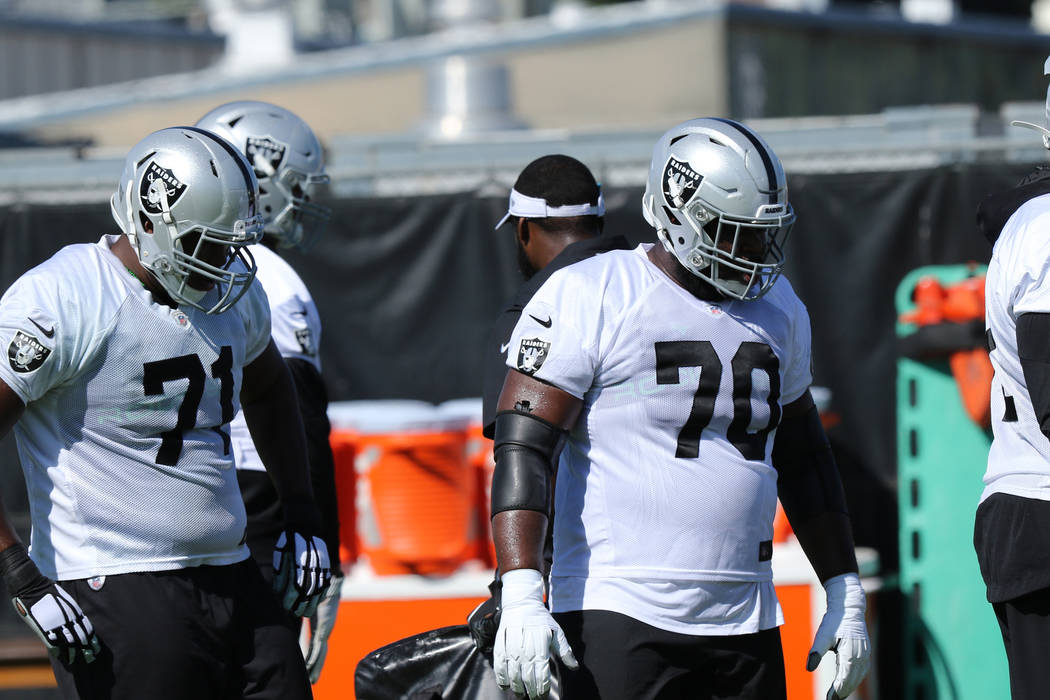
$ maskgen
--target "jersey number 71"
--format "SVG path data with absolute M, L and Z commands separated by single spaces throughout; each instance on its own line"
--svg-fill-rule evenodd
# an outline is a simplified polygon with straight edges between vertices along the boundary
M 183 448 L 183 433 L 196 427 L 197 414 L 204 388 L 205 372 L 200 358 L 194 353 L 168 359 L 145 363 L 143 376 L 144 392 L 147 396 L 164 394 L 164 382 L 187 378 L 189 384 L 179 408 L 176 424 L 174 428 L 161 434 L 161 446 L 155 460 L 156 464 L 175 466 Z M 220 381 L 221 424 L 210 428 L 223 438 L 224 454 L 230 454 L 230 435 L 221 428 L 234 418 L 233 397 L 234 380 L 232 370 L 233 362 L 232 347 L 223 345 L 216 361 L 210 365 L 211 377 Z

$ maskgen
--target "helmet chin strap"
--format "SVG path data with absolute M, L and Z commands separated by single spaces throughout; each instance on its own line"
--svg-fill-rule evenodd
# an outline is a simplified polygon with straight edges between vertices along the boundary
M 677 258 L 673 245 L 671 241 L 669 231 L 663 227 L 652 211 L 653 203 L 653 198 L 651 195 L 647 198 L 643 198 L 643 205 L 642 209 L 643 217 L 648 223 L 656 229 L 657 237 L 666 251 Z
M 204 297 L 208 292 L 205 290 L 197 290 L 184 281 L 180 294 L 186 301 L 193 305 L 197 305 Z
M 133 190 L 133 180 L 129 180 L 127 184 L 125 200 L 126 212 L 126 221 L 125 232 L 133 248 L 138 252 L 138 237 L 134 219 Z
M 180 235 L 171 211 L 166 188 L 162 186 L 160 201 L 162 212 L 162 220 L 169 231 L 169 239 L 174 247 Z M 177 292 L 172 293 L 191 305 L 198 305 L 207 292 L 196 289 L 189 285 L 188 276 L 183 276 Z M 174 268 L 174 250 L 172 256 L 172 265 Z

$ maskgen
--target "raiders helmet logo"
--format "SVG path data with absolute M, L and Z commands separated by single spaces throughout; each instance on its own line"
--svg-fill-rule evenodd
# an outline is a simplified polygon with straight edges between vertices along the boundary
M 665 202 L 671 209 L 681 209 L 690 201 L 701 183 L 703 176 L 693 170 L 687 163 L 683 163 L 672 156 L 665 166 L 662 179 L 663 185 L 662 190 Z
M 140 203 L 145 210 L 152 214 L 159 214 L 166 208 L 170 209 L 179 199 L 186 189 L 187 185 L 178 179 L 171 170 L 162 167 L 155 161 L 151 161 L 148 166 L 139 184 Z
M 41 366 L 51 353 L 51 349 L 47 348 L 35 337 L 18 330 L 8 349 L 9 362 L 14 371 L 20 373 L 32 372 Z
M 245 152 L 248 160 L 252 166 L 258 179 L 268 178 L 278 170 L 285 157 L 287 146 L 271 137 L 248 137 Z M 260 169 L 258 158 L 270 165 L 270 173 Z
M 533 339 L 524 339 L 520 342 L 517 364 L 517 369 L 526 374 L 531 375 L 540 369 L 548 354 L 551 344 L 534 337 Z

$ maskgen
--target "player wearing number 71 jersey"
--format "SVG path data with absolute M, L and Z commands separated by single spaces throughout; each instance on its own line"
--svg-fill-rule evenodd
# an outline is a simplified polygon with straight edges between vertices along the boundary
M 548 657 L 558 657 L 568 668 L 561 675 L 563 697 L 615 699 L 706 697 L 770 700 L 786 698 L 784 663 L 778 629 L 783 620 L 772 582 L 772 526 L 778 493 L 802 546 L 827 590 L 828 610 L 806 663 L 812 671 L 828 648 L 835 648 L 838 671 L 828 697 L 849 695 L 866 673 L 870 650 L 863 617 L 864 605 L 840 480 L 810 394 L 810 330 L 807 311 L 781 273 L 784 240 L 794 220 L 781 165 L 767 144 L 746 126 L 723 119 L 696 119 L 669 130 L 655 146 L 642 209 L 662 243 L 599 255 L 555 272 L 525 307 L 511 338 L 508 365 L 495 425 L 496 468 L 492 490 L 493 531 L 502 579 L 502 615 L 493 654 L 497 682 L 517 692 L 541 698 L 549 688 Z M 554 558 L 546 610 L 540 568 L 550 493 L 549 457 L 563 441 L 554 497 Z
M 65 248 L 17 280 L 0 299 L 0 341 L 7 346 L 7 360 L 0 363 L 0 437 L 14 427 L 32 514 L 31 558 L 4 517 L 0 517 L 0 572 L 19 612 L 52 652 L 56 678 L 63 697 L 310 698 L 309 682 L 294 633 L 280 623 L 282 611 L 251 560 L 245 542 L 245 513 L 234 469 L 228 425 L 240 405 L 282 500 L 288 536 L 279 556 L 289 572 L 283 603 L 297 615 L 311 614 L 331 576 L 306 468 L 303 432 L 290 377 L 270 338 L 269 307 L 247 247 L 262 235 L 257 179 L 240 152 L 218 136 L 194 127 L 175 127 L 152 133 L 130 151 L 111 207 L 123 234 Z

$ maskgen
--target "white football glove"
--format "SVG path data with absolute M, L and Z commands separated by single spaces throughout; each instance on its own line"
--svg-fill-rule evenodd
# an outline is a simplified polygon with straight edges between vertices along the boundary
M 43 642 L 49 654 L 68 664 L 79 662 L 91 663 L 100 652 L 101 646 L 92 624 L 75 600 L 59 585 L 43 575 L 29 557 L 27 550 L 19 541 L 0 551 L 0 573 L 11 596 L 12 603 L 17 613 Z
M 329 586 L 323 594 L 315 612 L 309 619 L 309 634 L 303 634 L 300 639 L 300 645 L 305 660 L 311 683 L 316 683 L 319 679 L 326 656 L 328 645 L 328 639 L 334 627 L 341 598 L 341 587 L 343 580 L 343 576 L 333 576 Z
M 49 654 L 68 664 L 81 660 L 86 664 L 94 661 L 101 648 L 92 624 L 75 600 L 58 583 L 51 583 L 45 591 L 13 597 L 12 602 L 16 611 L 43 642 Z
M 502 574 L 502 610 L 493 650 L 493 662 L 496 680 L 499 687 L 535 699 L 546 698 L 551 688 L 550 655 L 553 651 L 568 668 L 574 669 L 579 666 L 563 632 L 543 603 L 543 575 L 536 569 L 517 569 Z
M 296 616 L 307 617 L 313 615 L 324 592 L 331 580 L 331 572 L 326 545 L 321 538 L 308 536 L 291 530 L 287 530 L 278 537 L 273 556 L 274 579 L 273 587 L 281 598 L 283 607 Z
M 824 584 L 827 600 L 827 610 L 817 631 L 807 662 L 807 671 L 815 670 L 824 654 L 833 648 L 836 659 L 836 674 L 833 682 L 827 693 L 826 700 L 840 700 L 848 697 L 857 688 L 868 672 L 871 660 L 871 648 L 864 616 L 866 605 L 865 594 L 857 574 L 848 573 L 828 579 Z

